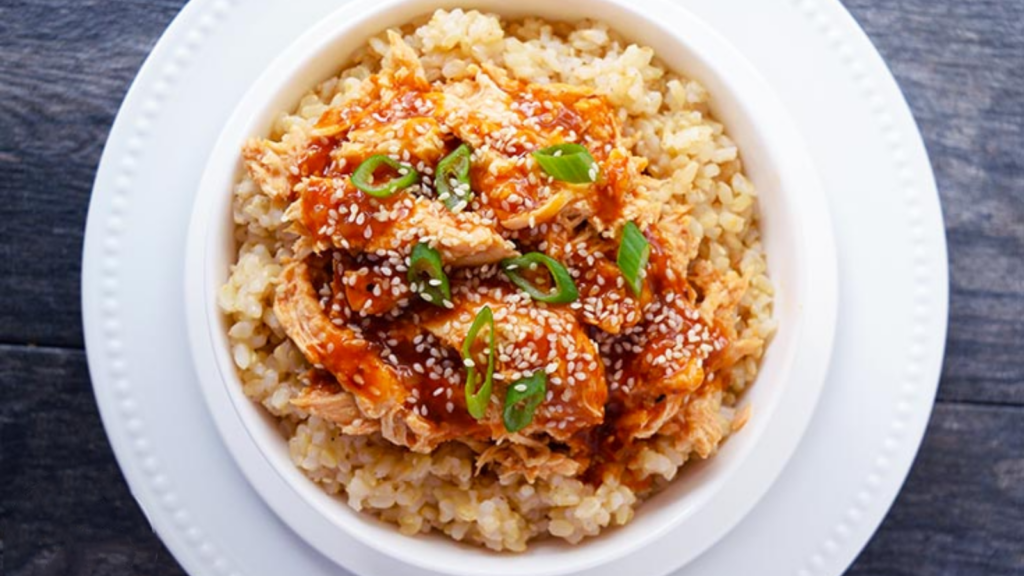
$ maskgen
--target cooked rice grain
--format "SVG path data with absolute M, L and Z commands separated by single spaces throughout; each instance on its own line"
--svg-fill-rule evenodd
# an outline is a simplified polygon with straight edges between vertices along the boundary
M 639 494 L 610 479 L 596 487 L 569 477 L 556 476 L 530 484 L 521 478 L 505 486 L 486 470 L 474 475 L 474 453 L 463 444 L 449 443 L 430 454 L 416 454 L 376 437 L 345 436 L 330 423 L 307 415 L 289 403 L 303 388 L 299 377 L 310 367 L 279 327 L 271 308 L 275 283 L 294 239 L 283 232 L 282 216 L 287 205 L 262 193 L 247 176 L 236 186 L 234 200 L 238 260 L 219 296 L 220 305 L 229 318 L 231 351 L 247 395 L 279 419 L 295 464 L 328 492 L 346 500 L 350 506 L 396 524 L 405 535 L 438 530 L 456 539 L 481 544 L 495 550 L 523 551 L 531 539 L 548 535 L 574 543 L 631 519 L 638 503 L 673 478 L 690 457 L 709 457 L 729 433 L 737 397 L 755 377 L 765 344 L 773 332 L 772 289 L 759 236 L 755 189 L 743 173 L 737 146 L 709 114 L 707 91 L 698 83 L 667 70 L 655 60 L 651 49 L 627 43 L 602 23 L 554 24 L 535 19 L 504 22 L 494 16 L 457 10 L 437 12 L 426 24 L 403 27 L 404 40 L 418 52 L 430 80 L 464 78 L 470 64 L 486 62 L 507 68 L 513 76 L 532 82 L 561 82 L 592 87 L 619 108 L 620 122 L 634 152 L 650 160 L 649 173 L 663 180 L 664 199 L 693 206 L 684 227 L 700 244 L 698 259 L 723 286 L 744 288 L 738 306 L 737 337 L 733 349 L 741 353 L 732 370 L 729 390 L 705 400 L 718 407 L 715 421 L 698 423 L 686 439 L 655 435 L 628 467 L 653 480 L 651 488 Z M 291 114 L 282 114 L 275 123 L 270 138 L 281 140 L 303 137 L 328 106 L 341 100 L 378 68 L 388 45 L 382 33 L 356 54 L 350 66 L 306 95 Z

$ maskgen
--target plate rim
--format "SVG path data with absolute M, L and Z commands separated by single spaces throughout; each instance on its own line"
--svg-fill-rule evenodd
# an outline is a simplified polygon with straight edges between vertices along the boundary
M 111 290 L 100 273 L 108 268 L 105 258 L 118 253 L 117 243 L 103 233 L 123 230 L 124 189 L 112 172 L 115 155 L 124 162 L 132 148 L 126 117 L 146 118 L 146 114 L 141 85 L 157 83 L 157 62 L 186 63 L 170 50 L 174 40 L 181 41 L 185 21 L 208 33 L 235 0 L 195 0 L 183 8 L 147 58 L 123 102 L 103 154 L 93 189 L 83 250 L 82 301 L 89 369 L 104 425 L 124 475 L 144 512 L 175 556 L 192 573 L 222 573 L 231 568 L 223 555 L 203 552 L 202 541 L 184 534 L 179 522 L 168 519 L 158 507 L 158 495 L 167 492 L 159 487 L 159 467 L 139 458 L 131 444 L 145 439 L 132 424 L 135 410 L 129 408 L 125 395 L 123 359 L 104 337 L 117 324 L 109 317 L 106 299 Z M 857 33 L 851 38 L 861 56 L 867 55 L 876 79 L 881 77 L 886 98 L 898 97 L 896 125 L 910 135 L 909 153 L 912 174 L 924 180 L 917 184 L 926 205 L 923 225 L 933 241 L 929 248 L 941 262 L 917 283 L 932 291 L 939 314 L 938 343 L 922 353 L 915 380 L 925 393 L 911 400 L 919 415 L 897 442 L 901 447 L 911 446 L 910 458 L 902 458 L 881 475 L 882 479 L 897 477 L 894 487 L 891 480 L 869 502 L 882 510 L 879 514 L 864 507 L 869 536 L 880 523 L 895 498 L 920 445 L 935 396 L 948 323 L 948 263 L 941 208 L 934 179 L 920 133 L 894 79 L 865 34 L 841 4 L 835 1 L 821 4 L 796 0 L 791 3 L 810 17 L 838 18 Z M 800 574 L 824 573 L 836 564 L 821 562 L 822 553 L 808 558 L 808 568 Z M 852 559 L 870 539 L 857 537 L 859 543 L 851 553 L 846 549 L 841 556 Z M 825 538 L 819 547 L 827 551 L 830 539 Z M 845 567 L 849 560 L 837 560 Z
M 658 525 L 658 531 L 618 546 L 626 550 L 609 552 L 569 565 L 544 566 L 536 575 L 604 573 L 603 565 L 642 553 L 655 540 L 685 535 L 689 546 L 671 559 L 670 569 L 678 569 L 719 540 L 749 512 L 773 484 L 797 448 L 825 384 L 832 349 L 838 305 L 838 274 L 834 233 L 823 187 L 793 119 L 755 68 L 704 19 L 684 8 L 653 0 L 639 8 L 614 0 L 607 3 L 636 14 L 663 10 L 693 35 L 703 34 L 698 43 L 703 47 L 715 45 L 716 57 L 730 61 L 730 67 L 743 68 L 742 74 L 717 72 L 731 88 L 763 94 L 760 100 L 778 119 L 767 122 L 795 152 L 782 156 L 789 174 L 800 174 L 799 191 L 814 190 L 799 206 L 801 232 L 794 242 L 818 274 L 799 270 L 806 306 L 813 314 L 799 314 L 790 339 L 821 345 L 813 354 L 805 348 L 794 349 L 778 384 L 787 388 L 773 399 L 784 396 L 788 404 L 770 406 L 771 417 L 762 422 L 759 436 L 745 444 L 746 452 L 712 493 L 699 493 L 694 509 L 686 510 L 686 516 Z M 238 173 L 222 155 L 226 146 L 221 142 L 244 126 L 259 125 L 260 111 L 251 106 L 254 94 L 270 93 L 261 99 L 274 102 L 282 96 L 270 92 L 268 80 L 276 76 L 293 80 L 295 66 L 285 66 L 291 55 L 334 42 L 327 31 L 335 20 L 343 20 L 364 9 L 367 2 L 355 1 L 331 11 L 280 53 L 247 90 L 216 140 L 213 150 L 203 169 L 187 237 L 184 306 L 188 322 L 189 344 L 206 404 L 237 465 L 268 506 L 310 545 L 342 566 L 361 574 L 365 571 L 345 548 L 323 536 L 317 528 L 325 518 L 332 527 L 386 554 L 371 534 L 364 535 L 340 525 L 335 514 L 304 513 L 296 505 L 314 508 L 307 486 L 294 487 L 289 480 L 297 478 L 293 470 L 283 471 L 245 421 L 252 419 L 249 399 L 240 399 L 237 390 L 220 390 L 238 380 L 225 374 L 234 367 L 227 365 L 216 331 L 218 323 L 209 318 L 220 314 L 209 293 L 210 253 L 221 245 L 208 237 L 217 231 L 211 224 L 211 205 L 225 203 L 214 194 L 228 173 Z M 477 575 L 482 566 L 442 566 L 437 560 L 419 561 L 414 553 L 400 553 L 389 556 L 432 573 Z M 250 448 L 237 445 L 247 440 L 255 445 L 263 461 L 251 462 Z M 280 494 L 280 481 L 264 475 L 277 473 L 292 490 Z M 752 469 L 767 480 L 752 483 L 747 475 Z M 685 523 L 701 517 L 707 526 L 699 529 Z M 665 565 L 647 567 L 644 573 L 657 574 Z M 487 566 L 493 574 L 507 574 L 499 568 Z M 765 450 L 777 456 L 769 459 L 757 452 Z M 405 4 L 404 0 L 392 0 L 386 4 Z M 249 438 L 233 428 L 242 426 Z M 520 573 L 510 567 L 508 574 Z M 788 420 L 779 420 L 786 411 Z

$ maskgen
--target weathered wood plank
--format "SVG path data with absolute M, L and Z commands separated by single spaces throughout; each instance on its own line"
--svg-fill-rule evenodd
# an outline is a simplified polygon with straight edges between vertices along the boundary
M 0 346 L 0 383 L 4 400 L 0 408 L 0 437 L 5 445 L 0 488 L 7 527 L 4 564 L 12 576 L 43 574 L 167 575 L 181 573 L 139 512 L 122 479 L 105 438 L 93 400 L 82 351 Z M 888 520 L 849 573 L 858 576 L 922 576 L 959 574 L 1014 575 L 1024 568 L 1024 444 L 1024 408 L 942 403 L 937 407 L 917 463 Z
M 79 279 L 82 239 L 89 196 L 96 168 L 110 125 L 130 82 L 156 39 L 183 3 L 178 0 L 142 1 L 5 1 L 0 4 L 0 221 L 5 222 L 0 228 L 0 341 L 81 346 Z
M 844 0 L 889 63 L 906 94 L 926 140 L 939 183 L 950 245 L 951 323 L 940 400 L 999 403 L 1018 406 L 1002 408 L 944 402 L 939 405 L 911 477 L 884 525 L 849 573 L 859 575 L 1018 574 L 1024 572 L 1024 493 L 1024 446 L 1024 190 L 1024 74 L 1024 4 L 1016 0 L 982 0 L 977 2 Z M 118 104 L 143 58 L 183 0 L 8 0 L 0 4 L 0 220 L 0 342 L 81 346 L 78 288 L 79 261 L 86 206 L 96 164 Z M 4 572 L 19 576 L 42 574 L 181 574 L 180 569 L 151 532 L 120 477 L 97 417 L 81 351 L 0 347 L 0 442 L 0 517 L 5 528 L 0 550 Z
M 912 108 L 928 148 L 940 190 L 948 238 L 951 279 L 950 329 L 940 397 L 944 399 L 1024 404 L 1024 176 L 1024 76 L 1019 72 L 1024 61 L 1024 2 L 987 0 L 967 2 L 920 0 L 881 2 L 874 0 L 844 0 L 891 67 Z
M 1024 355 L 1017 353 L 1024 336 L 1024 167 L 1019 150 L 1024 140 L 1021 102 L 1024 97 L 1024 76 L 1014 72 L 1024 53 L 1022 3 L 1004 0 L 964 3 L 905 0 L 894 3 L 848 0 L 847 4 L 887 58 L 908 97 L 925 135 L 942 191 L 949 237 L 953 295 L 949 344 L 942 398 L 1024 404 Z M 180 0 L 97 2 L 8 2 L 0 6 L 0 130 L 5 136 L 0 142 L 0 218 L 9 223 L 0 232 L 0 341 L 80 346 L 78 280 L 81 234 L 94 169 L 115 110 L 139 63 L 180 4 Z
M 1009 1 L 960 3 L 905 0 L 896 3 L 850 0 L 846 2 L 887 58 L 907 94 L 929 146 L 943 196 L 949 238 L 953 292 L 948 356 L 942 398 L 1024 404 L 1024 355 L 1017 353 L 1024 336 L 1024 166 L 1018 150 L 1024 141 L 1020 103 L 1024 97 L 1024 76 L 1014 72 L 1024 53 L 1022 3 Z M 0 341 L 80 346 L 78 280 L 81 234 L 94 169 L 112 117 L 137 66 L 180 4 L 180 0 L 69 3 L 64 0 L 41 2 L 9 2 L 0 7 L 0 131 L 5 136 L 0 145 L 0 218 L 9 223 L 0 232 Z
M 82 351 L 0 346 L 0 438 L 3 442 L 0 490 L 4 528 L 4 573 L 12 576 L 77 575 L 101 575 L 120 576 L 181 574 L 180 569 L 153 532 L 132 497 L 120 473 L 100 421 Z
M 912 576 L 967 575 L 1008 576 L 1024 574 L 1024 408 L 941 403 L 936 406 L 924 443 L 904 488 L 882 526 L 849 572 L 849 576 Z

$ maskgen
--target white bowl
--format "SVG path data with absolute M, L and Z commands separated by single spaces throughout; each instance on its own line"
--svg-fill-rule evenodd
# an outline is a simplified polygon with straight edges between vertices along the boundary
M 187 323 L 198 379 L 222 438 L 248 480 L 286 524 L 326 556 L 352 571 L 365 574 L 393 570 L 397 560 L 426 572 L 472 576 L 591 574 L 608 573 L 610 563 L 628 558 L 630 576 L 664 574 L 693 559 L 731 529 L 768 489 L 794 450 L 812 414 L 825 377 L 832 347 L 837 301 L 837 272 L 831 226 L 823 193 L 806 151 L 783 106 L 745 60 L 706 24 L 678 6 L 658 0 L 577 0 L 573 1 L 525 0 L 509 3 L 496 0 L 358 0 L 346 4 L 300 38 L 273 63 L 243 98 L 214 147 L 200 185 L 189 233 L 185 271 Z M 742 401 L 753 405 L 751 421 L 709 461 L 690 464 L 668 488 L 640 506 L 632 522 L 574 546 L 552 541 L 536 543 L 524 554 L 497 554 L 436 536 L 403 537 L 396 528 L 350 509 L 343 501 L 327 495 L 295 467 L 271 417 L 245 397 L 228 348 L 225 320 L 216 304 L 216 294 L 236 256 L 231 219 L 231 191 L 241 172 L 239 151 L 246 137 L 267 133 L 277 113 L 292 109 L 306 90 L 336 73 L 349 54 L 377 32 L 441 8 L 478 8 L 511 17 L 536 16 L 558 20 L 597 19 L 606 22 L 631 41 L 650 46 L 668 67 L 700 81 L 710 91 L 713 111 L 739 146 L 747 173 L 759 191 L 763 240 L 776 293 L 775 312 L 780 327 L 766 354 L 757 380 Z

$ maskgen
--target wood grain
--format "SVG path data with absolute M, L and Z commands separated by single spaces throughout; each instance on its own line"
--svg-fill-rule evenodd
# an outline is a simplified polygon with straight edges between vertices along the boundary
M 45 574 L 139 574 L 158 575 L 179 573 L 131 498 L 106 443 L 88 382 L 84 354 L 76 350 L 0 346 L 0 376 L 4 401 L 0 409 L 0 435 L 4 442 L 2 490 L 6 521 L 16 529 L 7 531 L 5 562 L 10 576 Z M 920 455 L 901 494 L 880 531 L 851 570 L 850 576 L 1014 575 L 1024 566 L 1024 420 L 1019 408 L 940 404 L 936 408 Z
M 849 571 L 847 576 L 1016 575 L 1024 574 L 1024 420 L 1018 407 L 937 404 L 918 458 L 899 497 L 878 532 Z
M 0 342 L 82 347 L 79 280 L 82 243 L 88 201 L 95 172 L 108 131 L 129 84 L 153 44 L 181 5 L 181 1 L 97 1 L 63 0 L 31 1 L 5 0 L 0 3 L 0 222 L 0 335 Z
M 13 576 L 88 575 L 104 576 L 165 575 L 182 573 L 148 525 L 123 480 L 104 433 L 89 382 L 84 352 L 77 350 L 0 346 L 0 398 L 0 437 L 3 443 L 3 461 L 0 467 L 0 500 L 3 504 L 5 574 Z
M 157 38 L 182 5 L 182 0 L 4 0 L 0 5 L 0 222 L 0 460 L 0 571 L 14 575 L 167 575 L 183 573 L 147 525 L 122 479 L 98 419 L 81 348 L 79 278 L 82 231 L 95 168 L 114 115 L 134 74 Z M 951 280 L 950 327 L 939 400 L 920 455 L 892 512 L 848 574 L 859 576 L 1024 575 L 1024 291 L 1024 16 L 1021 0 L 898 0 L 845 0 L 894 71 L 920 126 L 939 182 L 948 239 Z
M 950 323 L 940 399 L 1024 404 L 1024 152 L 1024 4 L 1020 1 L 954 1 L 904 0 L 893 2 L 850 0 L 844 2 L 863 26 L 895 74 L 911 106 L 928 148 L 940 191 L 948 239 L 951 287 Z

